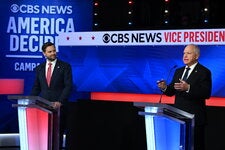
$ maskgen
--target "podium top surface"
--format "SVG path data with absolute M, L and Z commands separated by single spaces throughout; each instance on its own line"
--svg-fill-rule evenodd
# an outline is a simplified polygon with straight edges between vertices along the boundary
M 183 118 L 194 119 L 194 114 L 192 114 L 182 110 L 169 105 L 160 103 L 151 103 L 143 102 L 145 103 L 140 102 L 136 102 L 135 101 L 134 106 L 138 107 L 149 108 L 151 109 L 147 109 L 149 110 L 145 112 L 147 113 L 156 114 L 163 114 L 171 116 L 176 116 L 178 118 Z
M 52 102 L 49 101 L 41 97 L 37 96 L 30 96 L 14 95 L 9 95 L 8 98 L 10 100 L 16 100 L 27 102 L 22 104 L 24 105 L 22 106 L 32 106 L 30 105 L 35 106 L 33 105 L 41 106 L 48 109 L 55 109 L 52 106 Z

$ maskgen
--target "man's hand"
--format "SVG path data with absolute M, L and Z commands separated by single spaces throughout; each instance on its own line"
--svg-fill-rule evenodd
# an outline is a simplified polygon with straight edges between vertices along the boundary
M 166 81 L 164 80 L 160 80 L 158 81 L 157 82 L 158 89 L 159 87 L 161 91 L 162 89 L 162 91 L 166 89 L 167 88 Z
M 59 102 L 54 102 L 53 101 L 52 106 L 54 109 L 60 108 L 62 104 Z
M 183 80 L 181 80 L 181 78 L 179 83 L 175 83 L 174 86 L 175 89 L 179 91 L 189 91 L 190 87 L 190 85 Z

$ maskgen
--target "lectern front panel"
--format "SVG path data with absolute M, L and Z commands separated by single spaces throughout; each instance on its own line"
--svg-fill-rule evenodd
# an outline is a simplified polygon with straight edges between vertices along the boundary
M 48 129 L 49 119 L 48 121 L 49 114 L 46 112 L 42 110 L 35 108 L 28 108 L 30 107 L 26 108 L 27 129 L 27 134 L 29 138 L 28 142 L 29 150 L 48 150 Z

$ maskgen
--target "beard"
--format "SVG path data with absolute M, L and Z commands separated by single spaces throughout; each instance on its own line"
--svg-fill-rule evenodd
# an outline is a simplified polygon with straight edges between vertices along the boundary
M 56 55 L 53 57 L 46 57 L 46 59 L 50 61 L 54 61 L 56 59 Z

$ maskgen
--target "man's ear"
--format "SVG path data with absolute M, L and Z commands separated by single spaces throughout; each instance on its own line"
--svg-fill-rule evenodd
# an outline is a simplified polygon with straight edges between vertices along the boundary
M 198 60 L 199 59 L 199 55 L 196 55 L 196 60 Z

